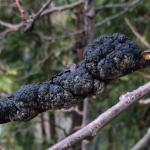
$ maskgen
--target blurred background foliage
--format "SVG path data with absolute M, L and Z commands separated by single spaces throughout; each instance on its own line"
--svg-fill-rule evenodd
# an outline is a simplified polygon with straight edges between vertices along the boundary
M 72 10 L 67 10 L 60 13 L 55 13 L 51 15 L 47 15 L 39 19 L 36 23 L 34 30 L 47 36 L 52 37 L 58 37 L 51 41 L 46 40 L 39 34 L 32 32 L 25 33 L 15 32 L 7 34 L 4 38 L 0 39 L 0 96 L 4 96 L 16 91 L 22 85 L 30 83 L 41 82 L 50 78 L 59 72 L 65 65 L 77 62 L 78 58 L 76 51 L 75 43 L 80 36 L 80 34 L 75 36 L 69 36 L 69 33 L 77 32 L 77 22 L 76 9 L 70 9 Z M 150 120 L 149 115 L 150 111 L 148 105 L 142 106 L 136 104 L 122 114 L 106 127 L 103 130 L 99 135 L 95 137 L 88 147 L 89 150 L 129 150 L 145 132 L 149 126 Z M 48 118 L 55 117 L 53 120 L 57 120 L 59 114 L 58 112 L 53 115 L 53 112 L 47 112 L 43 115 L 47 119 L 43 121 L 42 115 L 26 123 L 11 123 L 0 125 L 0 146 L 5 149 L 12 150 L 28 150 L 26 149 L 35 150 L 33 149 L 42 150 L 49 147 L 63 137 L 58 133 L 47 133 L 53 131 L 50 129 L 43 129 L 43 122 L 45 123 L 44 126 L 52 126 L 53 122 Z M 103 34 L 111 34 L 117 32 L 119 32 L 127 35 L 137 42 L 142 49 L 148 49 L 131 31 L 125 21 L 125 17 L 129 19 L 140 34 L 149 42 L 150 36 L 150 1 L 146 0 L 141 0 L 138 4 L 133 7 L 129 8 L 129 10 L 123 14 L 111 20 L 106 21 L 105 23 L 95 28 L 95 38 Z M 89 119 L 92 121 L 98 115 L 106 110 L 117 102 L 120 95 L 126 92 L 136 88 L 146 82 L 150 79 L 149 69 L 143 70 L 121 78 L 108 85 L 104 93 L 92 101 L 90 111 Z M 20 17 L 18 12 L 15 8 L 4 6 L 15 2 L 12 0 L 6 0 L 3 6 L 4 1 L 0 1 L 0 20 L 6 21 L 15 24 L 20 22 Z M 106 19 L 106 18 L 119 13 L 123 10 L 123 8 L 111 7 L 98 10 L 94 18 L 94 23 L 96 24 Z M 43 0 L 34 1 L 24 0 L 21 5 L 25 8 L 27 15 L 37 11 L 43 2 Z M 96 8 L 100 8 L 104 5 L 131 2 L 126 0 L 96 0 Z M 70 118 L 73 116 L 69 113 L 65 113 L 64 115 L 60 115 L 61 119 L 68 120 L 64 126 L 64 130 L 59 124 L 54 128 L 58 128 L 64 132 L 70 128 L 67 124 L 73 124 L 70 120 L 65 118 Z M 61 6 L 75 2 L 75 0 L 56 0 L 51 4 L 54 6 Z M 0 30 L 1 32 L 5 29 L 0 25 Z

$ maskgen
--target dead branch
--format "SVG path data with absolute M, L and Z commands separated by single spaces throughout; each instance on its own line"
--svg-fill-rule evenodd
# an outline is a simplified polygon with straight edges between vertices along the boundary
M 66 34 L 59 36 L 60 37 L 54 36 L 49 36 L 45 35 L 41 32 L 34 31 L 33 33 L 36 35 L 38 35 L 42 40 L 54 42 L 58 40 L 59 40 L 72 37 L 82 34 L 88 30 L 85 28 L 74 32 L 70 32 Z M 127 12 L 128 12 L 128 9 L 124 9 L 126 10 L 121 11 L 118 13 L 108 17 L 101 21 L 96 23 L 94 26 L 96 27 L 94 28 L 97 28 L 107 23 L 107 22 L 112 21 L 112 20 L 122 16 L 123 15 Z
M 74 9 L 80 5 L 83 5 L 84 4 L 84 0 L 79 0 L 79 1 L 69 4 L 63 5 L 65 6 L 60 6 L 54 7 L 50 9 L 51 8 L 46 9 L 41 15 L 42 16 L 58 12 L 62 12 L 62 11 Z M 110 4 L 99 6 L 101 7 L 96 8 L 96 12 L 97 12 L 103 9 L 108 8 L 121 8 L 125 9 L 129 7 L 131 7 L 139 3 L 140 2 L 142 1 L 140 0 L 135 0 L 127 3 L 124 3 Z
M 127 8 L 121 11 L 120 12 L 108 17 L 101 21 L 95 24 L 95 28 L 96 27 L 102 26 L 101 25 L 106 23 L 121 16 L 125 14 L 125 13 L 129 11 L 129 9 Z
M 144 149 L 149 147 L 150 141 L 150 130 L 149 128 L 147 132 L 133 147 L 132 146 L 131 150 L 144 150 Z
M 41 32 L 34 31 L 34 34 L 38 35 L 41 39 L 48 41 L 54 42 L 58 40 L 72 37 L 76 36 L 80 34 L 82 34 L 88 30 L 85 28 L 80 30 L 79 30 L 75 32 L 70 32 L 64 35 L 58 37 L 56 36 L 49 36 L 45 35 Z M 126 8 L 121 11 L 120 12 L 110 16 L 99 22 L 98 22 L 94 25 L 96 29 L 97 28 L 109 22 L 110 21 L 111 21 L 117 18 L 122 16 L 123 15 L 128 12 L 130 7 L 135 6 L 133 5 L 128 5 L 130 6 Z M 138 2 L 137 3 L 133 3 L 133 4 L 137 4 Z
M 51 1 L 52 0 L 47 0 L 47 2 L 45 2 L 42 6 L 34 15 L 30 15 L 29 17 L 25 22 L 23 26 L 24 26 L 23 31 L 26 32 L 32 29 L 33 26 L 35 22 L 40 16 L 46 8 L 50 5 Z
M 48 1 L 42 5 L 42 6 L 37 13 L 34 14 L 27 17 L 26 21 L 22 22 L 18 24 L 12 24 L 2 21 L 0 21 L 0 25 L 5 27 L 9 29 L 7 33 L 17 31 L 21 31 L 26 32 L 32 30 L 34 24 L 38 18 L 44 15 L 55 12 L 75 8 L 80 5 L 83 4 L 84 4 L 84 2 L 83 0 L 79 0 L 79 1 L 74 3 L 63 6 L 58 7 L 54 8 L 46 8 L 49 6 L 50 2 L 51 1 Z M 118 13 L 108 17 L 101 21 L 95 24 L 95 27 L 99 27 L 104 24 L 108 22 L 121 16 L 127 12 L 128 12 L 129 8 L 135 6 L 142 1 L 136 0 L 126 5 L 128 7 L 124 7 L 124 10 L 123 10 Z M 81 29 L 83 30 L 81 30 L 75 32 L 65 34 L 67 35 L 58 36 L 60 37 L 47 36 L 43 34 L 40 32 L 35 32 L 33 33 L 37 35 L 42 39 L 48 41 L 54 41 L 62 39 L 69 37 L 75 36 L 79 34 L 81 34 L 87 30 L 85 29 Z M 3 34 L 6 35 L 8 34 Z M 2 37 L 4 37 L 3 35 Z
M 96 11 L 96 12 L 106 8 L 121 8 L 125 9 L 129 7 L 131 7 L 139 3 L 140 2 L 142 1 L 140 0 L 135 0 L 125 3 L 109 4 L 103 5 L 97 8 Z

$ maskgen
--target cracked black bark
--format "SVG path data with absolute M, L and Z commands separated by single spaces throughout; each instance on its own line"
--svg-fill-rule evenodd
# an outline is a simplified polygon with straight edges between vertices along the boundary
M 139 47 L 132 41 L 123 34 L 114 34 L 112 35 L 104 35 L 99 37 L 94 43 L 87 46 L 85 50 L 85 59 L 76 65 L 76 69 L 74 71 L 68 70 L 54 77 L 50 80 L 37 84 L 32 84 L 23 86 L 20 90 L 6 98 L 2 98 L 0 101 L 0 123 L 5 123 L 11 121 L 26 121 L 31 119 L 40 113 L 51 109 L 69 108 L 81 101 L 85 97 L 91 95 L 99 94 L 103 92 L 104 88 L 108 82 L 114 79 L 127 74 L 136 70 L 150 66 L 150 62 L 144 60 L 142 53 Z

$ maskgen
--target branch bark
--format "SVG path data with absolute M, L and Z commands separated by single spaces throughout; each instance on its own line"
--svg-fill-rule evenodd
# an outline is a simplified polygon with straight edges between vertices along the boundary
M 48 1 L 44 3 L 37 13 L 34 14 L 27 17 L 26 16 L 24 20 L 23 18 L 23 21 L 17 24 L 13 24 L 3 21 L 0 20 L 0 26 L 2 26 L 8 28 L 5 32 L 0 33 L 0 39 L 2 39 L 10 32 L 14 32 L 18 31 L 25 32 L 32 30 L 33 26 L 37 19 L 45 15 L 52 14 L 50 13 L 56 12 L 60 12 L 65 10 L 72 9 L 84 4 L 84 0 L 80 0 L 74 3 L 68 4 L 64 6 L 62 6 L 51 8 L 47 8 L 47 7 L 50 3 L 50 1 L 48 0 Z M 125 14 L 130 8 L 135 6 L 142 1 L 138 0 L 134 0 L 134 1 L 130 3 L 116 4 L 109 4 L 105 6 L 105 5 L 101 7 L 95 12 L 97 12 L 103 8 L 109 8 L 114 6 L 116 7 L 120 7 L 124 8 L 123 10 L 118 13 L 108 17 L 105 19 L 95 24 L 95 28 L 99 27 L 104 24 Z M 54 41 L 66 38 L 67 37 L 74 36 L 84 33 L 82 32 L 86 32 L 86 29 L 82 29 L 73 33 L 68 33 L 67 35 L 63 35 L 60 37 L 55 37 L 43 35 L 42 33 L 33 31 L 35 32 L 33 33 L 37 35 L 44 40 L 50 41 Z M 90 12 L 92 12 L 91 10 Z
M 105 126 L 122 112 L 126 110 L 128 107 L 132 105 L 136 102 L 141 98 L 150 92 L 150 82 L 148 82 L 148 83 L 131 92 L 129 92 L 121 96 L 118 103 L 113 106 L 103 113 L 97 118 L 95 120 L 73 134 L 69 136 L 60 142 L 56 144 L 47 150 L 63 150 L 67 149 L 80 141 L 84 139 L 90 140 L 91 139 Z M 136 150 L 140 150 L 138 149 L 133 149 Z
M 140 34 L 137 30 L 132 24 L 128 18 L 125 18 L 125 21 L 128 26 L 136 37 L 140 40 L 142 44 L 146 46 L 146 47 L 150 49 L 150 45 L 148 41 L 147 43 L 147 40 L 141 35 Z
M 9 29 L 10 33 L 12 31 L 19 31 L 26 32 L 32 30 L 33 27 L 38 18 L 39 18 L 45 9 L 50 5 L 51 1 L 52 0 L 47 0 L 41 7 L 34 15 L 31 15 L 27 17 L 25 16 L 24 11 L 21 5 L 20 6 L 20 1 L 18 0 L 16 0 L 16 3 L 22 19 L 22 22 L 17 24 L 13 24 L 0 20 L 0 25 Z
M 61 6 L 55 7 L 51 9 L 47 9 L 44 11 L 43 12 L 41 15 L 42 16 L 47 15 L 52 13 L 64 11 L 69 9 L 73 9 L 79 6 L 80 5 L 84 4 L 84 1 L 83 0 L 79 0 L 79 1 L 69 4 L 67 4 L 63 6 Z
M 85 57 L 73 70 L 69 69 L 57 75 L 50 80 L 46 81 L 42 83 L 25 85 L 20 90 L 13 94 L 5 98 L 0 99 L 0 123 L 5 123 L 11 121 L 26 121 L 31 119 L 40 113 L 52 109 L 69 108 L 83 100 L 83 98 L 103 92 L 105 87 L 110 81 L 139 69 L 142 69 L 150 66 L 150 61 L 144 59 L 143 54 L 138 46 L 132 41 L 124 35 L 120 34 L 114 34 L 112 35 L 104 35 L 100 37 L 92 44 L 88 45 L 85 49 Z

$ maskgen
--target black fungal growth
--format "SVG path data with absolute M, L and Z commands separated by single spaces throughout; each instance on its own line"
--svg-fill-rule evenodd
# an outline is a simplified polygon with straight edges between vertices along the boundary
M 150 65 L 143 59 L 142 54 L 140 48 L 136 44 L 123 34 L 115 34 L 111 35 L 105 35 L 101 36 L 92 44 L 88 45 L 85 49 L 85 59 L 76 65 L 76 69 L 72 71 L 68 70 L 56 76 L 50 80 L 39 84 L 32 84 L 23 86 L 19 91 L 6 98 L 0 99 L 0 123 L 5 123 L 11 121 L 26 121 L 31 119 L 40 113 L 51 109 L 69 108 L 81 101 L 87 96 L 92 95 L 98 94 L 102 93 L 106 84 L 110 81 L 121 76 L 125 75 L 138 69 L 143 68 Z

